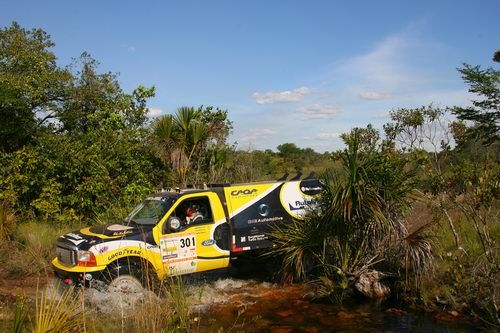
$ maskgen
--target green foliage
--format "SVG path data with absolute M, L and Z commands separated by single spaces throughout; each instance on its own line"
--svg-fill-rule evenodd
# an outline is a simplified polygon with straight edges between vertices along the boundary
M 7 203 L 25 217 L 32 217 L 64 223 L 76 222 L 84 218 L 98 218 L 104 214 L 116 219 L 122 217 L 123 211 L 114 207 L 129 207 L 161 183 L 164 175 L 158 167 L 158 162 L 147 145 L 147 112 L 146 101 L 154 95 L 154 88 L 137 87 L 130 95 L 122 90 L 114 73 L 98 73 L 98 62 L 84 52 L 78 61 L 66 68 L 60 68 L 51 49 L 54 45 L 49 35 L 40 29 L 27 30 L 14 23 L 9 28 L 0 29 L 0 114 L 3 120 L 0 126 L 0 200 Z M 108 213 L 115 210 L 116 216 Z
M 203 179 L 214 178 L 215 170 L 224 164 L 227 150 L 226 139 L 232 127 L 231 123 L 227 118 L 227 112 L 219 109 L 213 110 L 213 107 L 200 107 L 196 109 L 192 107 L 180 107 L 174 115 L 165 115 L 154 121 L 152 135 L 153 147 L 157 155 L 164 163 L 166 167 L 175 171 L 179 183 L 185 188 L 188 180 L 198 183 Z M 199 176 L 202 169 L 209 170 L 208 174 Z
M 310 276 L 311 272 L 320 277 L 320 292 L 341 301 L 348 292 L 348 287 L 360 274 L 380 260 L 388 259 L 383 249 L 387 249 L 389 241 L 405 236 L 405 229 L 400 220 L 411 206 L 414 183 L 411 173 L 405 168 L 406 160 L 386 147 L 384 143 L 380 142 L 378 132 L 370 126 L 366 128 L 354 129 L 349 133 L 342 136 L 348 148 L 331 155 L 340 162 L 340 169 L 322 174 L 323 191 L 317 209 L 310 211 L 304 222 L 300 223 L 296 222 L 276 230 L 271 234 L 276 246 L 270 253 L 284 258 L 282 270 L 286 278 L 296 280 Z
M 444 224 L 433 224 L 433 231 L 436 236 L 436 272 L 434 277 L 425 280 L 423 298 L 427 304 L 432 304 L 436 299 L 452 308 L 456 308 L 464 312 L 468 312 L 481 321 L 491 327 L 499 327 L 498 313 L 495 308 L 498 301 L 498 282 L 500 275 L 499 259 L 497 251 L 495 261 L 488 260 L 473 224 L 466 220 L 459 210 L 452 210 L 451 214 L 453 219 L 457 221 L 457 231 L 461 236 L 463 251 L 455 247 L 452 231 Z M 499 239 L 500 235 L 500 227 L 492 215 L 491 234 L 492 238 Z M 498 214 L 498 202 L 495 206 Z
M 71 79 L 70 73 L 65 69 L 61 69 L 57 66 L 55 54 L 50 50 L 54 45 L 47 33 L 40 29 L 26 30 L 14 22 L 11 26 L 0 30 L 0 117 L 2 121 L 0 128 L 0 150 L 11 151 L 20 148 L 26 144 L 34 141 L 39 127 L 40 117 L 44 118 L 49 111 L 58 108 L 61 102 L 65 98 Z
M 6 202 L 0 202 L 0 240 L 10 240 L 15 231 L 16 227 L 16 217 L 15 213 Z
M 83 326 L 83 312 L 80 308 L 80 301 L 78 297 L 74 297 L 73 290 L 67 288 L 59 298 L 54 288 L 52 291 L 44 291 L 36 299 L 36 311 L 34 319 L 32 320 L 33 330 L 34 333 L 60 332 L 62 333 L 77 332 L 81 330 Z
M 463 67 L 458 69 L 466 83 L 470 86 L 469 91 L 483 98 L 482 99 L 472 101 L 473 106 L 469 107 L 463 107 L 455 106 L 452 110 L 459 120 L 468 122 L 472 125 L 467 129 L 467 136 L 472 139 L 478 139 L 489 145 L 499 141 L 500 137 L 500 71 L 493 68 L 481 69 L 481 67 L 464 64 Z
M 141 135 L 130 131 L 106 132 L 76 136 L 60 134 L 56 136 L 49 134 L 43 137 L 43 145 L 23 149 L 10 154 L 2 154 L 1 157 L 5 163 L 0 168 L 0 186 L 3 190 L 0 199 L 8 201 L 20 210 L 26 212 L 30 212 L 43 219 L 57 219 L 61 216 L 60 222 L 74 222 L 83 217 L 91 217 L 99 215 L 116 206 L 130 206 L 141 197 L 154 190 L 153 182 L 160 177 L 153 159 L 141 141 Z
M 307 277 L 315 263 L 321 262 L 325 240 L 324 232 L 325 227 L 320 222 L 320 220 L 312 210 L 304 221 L 294 221 L 285 227 L 276 227 L 270 234 L 276 247 L 268 254 L 282 258 L 281 271 L 281 277 L 283 281 L 289 282 L 306 280 Z
M 25 331 L 26 321 L 28 313 L 26 306 L 25 300 L 18 296 L 16 299 L 14 310 L 14 316 L 12 326 L 11 333 L 22 333 Z
M 19 225 L 17 230 L 15 239 L 16 243 L 16 247 L 11 247 L 11 252 L 17 252 L 17 255 L 7 259 L 10 263 L 8 270 L 11 273 L 22 273 L 26 275 L 52 271 L 50 261 L 55 257 L 54 241 L 57 237 L 65 232 L 68 232 L 71 226 L 67 226 L 64 228 L 54 227 L 47 223 L 33 222 L 28 222 Z
M 389 138 L 399 143 L 403 151 L 411 153 L 413 166 L 419 170 L 419 186 L 425 193 L 428 201 L 435 211 L 435 220 L 446 223 L 440 223 L 432 229 L 438 237 L 435 257 L 439 258 L 436 276 L 443 284 L 438 288 L 429 285 L 435 284 L 435 280 L 429 279 L 424 295 L 445 299 L 451 306 L 458 307 L 462 303 L 465 310 L 492 326 L 500 324 L 497 308 L 498 296 L 494 281 L 498 281 L 498 216 L 500 179 L 498 131 L 500 96 L 499 90 L 500 72 L 492 68 L 484 70 L 479 67 L 466 64 L 459 70 L 466 83 L 470 85 L 469 91 L 478 95 L 481 99 L 475 100 L 472 107 L 456 107 L 449 109 L 436 109 L 431 106 L 415 109 L 399 109 L 391 113 L 392 122 L 384 127 Z M 417 237 L 418 248 L 426 251 L 413 253 L 414 257 L 425 258 L 429 245 L 425 239 L 421 240 Z M 455 114 L 459 120 L 449 123 L 446 119 L 449 110 Z M 453 134 L 456 146 L 454 150 L 448 136 L 449 131 Z M 429 152 L 416 148 L 427 148 Z M 495 287 L 489 289 L 487 285 Z

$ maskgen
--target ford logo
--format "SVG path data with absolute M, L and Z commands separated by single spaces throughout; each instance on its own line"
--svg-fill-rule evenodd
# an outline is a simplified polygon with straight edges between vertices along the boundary
M 213 239 L 209 239 L 202 242 L 203 247 L 204 246 L 211 246 L 215 244 L 217 242 Z

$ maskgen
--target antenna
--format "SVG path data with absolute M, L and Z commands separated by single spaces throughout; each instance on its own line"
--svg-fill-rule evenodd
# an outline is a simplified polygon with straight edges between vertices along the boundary
M 308 176 L 304 178 L 304 180 L 315 179 L 316 175 L 314 171 L 311 171 L 311 172 Z
M 286 181 L 287 178 L 289 174 L 287 173 L 286 173 L 280 178 L 276 180 L 279 181 Z

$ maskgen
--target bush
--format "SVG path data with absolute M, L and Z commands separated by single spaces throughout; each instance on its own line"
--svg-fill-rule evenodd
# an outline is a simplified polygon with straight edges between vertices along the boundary
M 72 226 L 61 227 L 39 222 L 28 222 L 19 224 L 11 241 L 5 242 L 0 247 L 0 264 L 4 273 L 11 274 L 31 275 L 51 271 L 51 261 L 55 256 L 55 240 L 61 235 L 71 230 Z
M 16 228 L 16 216 L 14 212 L 6 202 L 0 202 L 0 240 L 10 240 Z

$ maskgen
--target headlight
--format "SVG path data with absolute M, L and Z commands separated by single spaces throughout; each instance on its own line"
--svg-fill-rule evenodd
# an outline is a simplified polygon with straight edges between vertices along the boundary
M 82 266 L 87 267 L 92 266 L 96 266 L 96 259 L 94 254 L 90 251 L 86 251 L 78 250 L 77 255 L 78 266 Z

